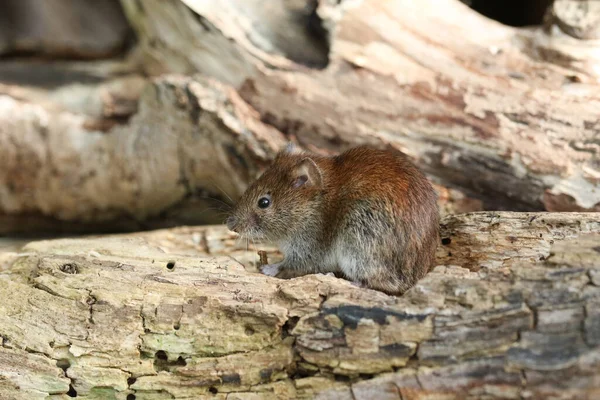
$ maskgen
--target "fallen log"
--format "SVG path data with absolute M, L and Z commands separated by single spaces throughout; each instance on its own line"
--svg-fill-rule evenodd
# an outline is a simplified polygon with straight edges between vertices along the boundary
M 20 71 L 18 78 L 0 86 L 0 225 L 3 232 L 26 230 L 137 230 L 185 224 L 218 223 L 224 219 L 210 210 L 235 200 L 281 145 L 290 139 L 313 151 L 332 153 L 365 141 L 375 146 L 394 146 L 408 153 L 427 173 L 452 205 L 441 207 L 449 213 L 487 209 L 576 211 L 597 210 L 600 197 L 596 116 L 600 106 L 593 63 L 596 45 L 593 40 L 579 40 L 558 29 L 559 25 L 576 37 L 594 35 L 556 5 L 547 26 L 534 29 L 510 28 L 488 20 L 455 0 L 417 3 L 403 0 L 342 2 L 316 1 L 307 9 L 290 3 L 222 1 L 217 5 L 191 0 L 145 3 L 123 0 L 123 9 L 140 42 L 124 63 L 58 66 L 23 69 L 23 64 L 1 64 L 0 75 Z M 226 84 L 206 78 L 161 77 L 145 86 L 139 68 L 151 75 L 173 72 L 191 74 L 199 71 Z M 42 80 L 33 88 L 26 84 L 35 76 L 53 76 L 51 84 Z M 78 80 L 91 81 L 89 90 L 73 83 Z
M 472 255 L 490 251 L 490 243 L 477 238 L 470 244 L 472 252 L 453 255 L 452 265 L 440 265 L 402 297 L 391 297 L 379 292 L 355 287 L 346 281 L 325 275 L 311 275 L 286 281 L 257 274 L 254 254 L 222 226 L 175 229 L 125 235 L 32 242 L 16 253 L 4 253 L 0 260 L 0 397 L 8 399 L 65 398 L 76 396 L 80 398 L 322 398 L 340 399 L 395 398 L 469 399 L 486 398 L 592 398 L 600 394 L 600 323 L 599 214 L 547 214 L 479 213 L 447 217 L 443 234 L 459 238 L 463 232 L 489 231 L 491 219 L 497 224 L 496 231 L 519 226 L 518 237 L 535 236 L 545 225 L 551 234 L 527 242 L 528 251 L 548 254 L 542 260 L 525 256 L 502 266 L 490 254 L 490 263 L 474 271 L 460 265 L 482 264 L 481 257 Z M 523 242 L 499 242 L 499 253 L 516 254 Z M 447 256 L 440 252 L 440 262 L 448 262 Z
M 157 224 L 172 226 L 184 223 L 220 223 L 225 219 L 211 210 L 230 197 L 239 196 L 249 182 L 285 142 L 281 134 L 271 127 L 260 122 L 256 113 L 231 89 L 211 80 L 176 77 L 164 78 L 145 88 L 138 75 L 133 74 L 126 78 L 111 79 L 90 90 L 94 94 L 100 94 L 105 101 L 98 109 L 82 113 L 78 105 L 70 104 L 71 110 L 56 104 L 53 108 L 0 95 L 0 122 L 5 127 L 0 133 L 0 227 L 0 233 L 20 231 L 60 230 L 75 231 L 137 230 L 150 228 Z M 128 122 L 111 123 L 110 134 L 96 129 L 106 123 L 105 112 L 133 91 L 141 98 L 134 116 L 128 115 Z M 32 95 L 26 92 L 22 95 L 28 100 Z
M 246 104 L 232 88 L 210 79 L 170 76 L 157 79 L 147 86 L 137 74 L 131 74 L 125 77 L 113 78 L 89 88 L 90 96 L 100 95 L 104 101 L 84 115 L 81 109 L 84 105 L 71 102 L 68 109 L 55 104 L 51 109 L 29 101 L 33 98 L 45 105 L 52 96 L 22 90 L 17 93 L 26 100 L 18 100 L 12 96 L 0 96 L 0 121 L 6 128 L 0 132 L 0 211 L 0 233 L 53 231 L 82 232 L 129 231 L 187 224 L 222 223 L 232 199 L 237 198 L 287 141 L 281 132 L 262 122 L 258 113 Z M 438 185 L 440 211 L 447 213 L 481 210 L 481 202 L 466 196 L 460 191 Z M 120 110 L 126 118 L 125 122 L 106 116 L 107 110 Z M 95 130 L 108 124 L 109 133 Z M 138 93 L 139 104 L 128 101 Z M 135 115 L 126 113 L 135 105 Z
M 124 10 L 137 31 L 147 38 L 140 46 L 140 58 L 153 60 L 165 70 L 180 72 L 196 70 L 234 85 L 244 99 L 260 113 L 262 119 L 305 147 L 328 154 L 364 142 L 379 146 L 393 145 L 411 155 L 438 183 L 463 190 L 481 199 L 486 209 L 575 211 L 600 210 L 597 133 L 598 87 L 596 43 L 568 33 L 589 31 L 587 27 L 600 13 L 593 5 L 569 12 L 561 1 L 555 4 L 545 26 L 534 29 L 509 28 L 484 17 L 455 0 L 415 2 L 411 0 L 335 2 L 318 0 L 300 14 L 294 7 L 277 11 L 278 22 L 308 14 L 320 21 L 321 30 L 314 31 L 329 47 L 326 67 L 288 58 L 289 48 L 311 48 L 310 35 L 294 24 L 288 26 L 295 40 L 273 42 L 283 26 L 270 20 L 271 3 L 222 1 L 217 8 L 202 1 L 186 0 L 182 1 L 201 18 L 194 29 L 180 30 L 178 18 L 163 19 L 161 15 L 178 13 L 189 24 L 191 11 L 178 2 L 138 6 L 123 0 Z M 220 44 L 218 55 L 206 41 Z

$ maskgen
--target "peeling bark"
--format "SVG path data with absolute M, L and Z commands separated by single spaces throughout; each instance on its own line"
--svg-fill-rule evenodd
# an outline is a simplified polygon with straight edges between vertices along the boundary
M 343 280 L 318 274 L 285 281 L 257 274 L 254 263 L 258 258 L 223 227 L 183 228 L 128 235 L 32 242 L 17 253 L 7 253 L 0 260 L 0 338 L 0 397 L 10 399 L 37 399 L 52 393 L 64 399 L 70 390 L 80 398 L 125 398 L 129 393 L 139 398 L 319 398 L 326 399 L 411 398 L 420 399 L 593 398 L 600 394 L 600 317 L 599 220 L 597 215 L 478 213 L 446 218 L 444 225 L 453 227 L 454 238 L 488 230 L 490 218 L 497 222 L 496 233 L 508 226 L 518 227 L 521 237 L 533 236 L 553 223 L 552 236 L 524 243 L 498 243 L 500 253 L 512 254 L 523 247 L 549 255 L 542 260 L 523 257 L 511 264 L 488 263 L 477 271 L 441 264 L 402 297 L 392 297 L 376 291 L 360 289 Z M 457 254 L 451 262 L 464 266 L 480 258 L 472 254 L 489 252 L 489 243 L 474 239 L 470 246 L 471 254 Z M 546 223 L 532 223 L 545 217 Z

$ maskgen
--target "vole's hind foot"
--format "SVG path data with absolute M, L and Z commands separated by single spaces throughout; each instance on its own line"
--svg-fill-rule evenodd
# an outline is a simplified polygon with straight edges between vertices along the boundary
M 274 277 L 278 275 L 281 270 L 281 263 L 277 263 L 273 264 L 268 264 L 263 266 L 260 270 L 261 273 L 268 276 Z
M 351 284 L 356 287 L 361 288 L 367 288 L 367 287 L 364 283 L 357 281 L 352 281 Z

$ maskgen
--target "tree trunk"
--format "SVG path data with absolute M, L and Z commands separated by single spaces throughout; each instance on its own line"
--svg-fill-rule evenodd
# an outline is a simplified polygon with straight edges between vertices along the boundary
M 0 392 L 2 399 L 70 398 L 115 398 L 120 399 L 225 398 L 420 399 L 593 398 L 600 395 L 600 275 L 598 264 L 600 214 L 475 213 L 445 218 L 442 237 L 452 239 L 438 255 L 441 264 L 401 298 L 355 287 L 346 281 L 323 275 L 311 275 L 286 281 L 257 274 L 253 261 L 256 256 L 222 227 L 184 228 L 119 236 L 32 242 L 19 253 L 4 253 L 0 260 Z M 515 256 L 512 263 L 498 262 L 498 255 Z M 454 251 L 459 239 L 470 251 Z M 505 234 L 514 235 L 518 240 L 504 239 Z M 489 238 L 497 238 L 494 248 Z

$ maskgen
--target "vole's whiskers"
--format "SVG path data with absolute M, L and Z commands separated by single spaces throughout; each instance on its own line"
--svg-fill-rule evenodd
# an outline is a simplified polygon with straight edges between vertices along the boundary
M 227 211 L 231 210 L 232 209 L 232 205 L 225 202 L 217 198 L 208 196 L 202 196 L 201 198 L 207 199 L 209 200 L 218 202 L 225 206 Z M 218 210 L 223 210 L 221 209 L 220 209 Z
M 242 242 L 241 241 L 245 238 L 241 235 L 238 235 L 236 238 L 235 242 L 235 246 L 236 248 L 240 246 Z
M 252 239 L 253 246 L 254 262 L 255 265 L 257 269 L 258 269 L 260 258 L 259 260 L 258 253 L 257 254 L 258 247 L 254 239 Z
M 212 212 L 218 217 L 224 213 L 225 212 L 217 208 L 211 207 L 207 207 L 203 209 L 199 212 L 196 215 L 196 217 L 200 216 L 210 211 L 211 212 Z
M 209 211 L 215 211 L 221 214 L 225 212 L 220 209 L 215 207 L 206 207 L 199 213 L 203 213 Z
M 249 237 L 246 238 L 247 248 L 247 252 L 250 252 L 249 245 L 249 243 L 252 239 Z M 250 260 L 250 262 L 253 262 L 255 267 L 256 267 L 256 260 L 255 262 L 254 257 L 251 257 Z
M 216 188 L 220 190 L 231 203 L 235 203 L 234 202 L 230 196 L 218 185 L 214 179 L 209 177 L 209 180 L 214 184 Z

